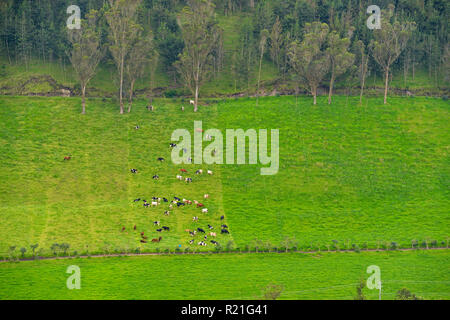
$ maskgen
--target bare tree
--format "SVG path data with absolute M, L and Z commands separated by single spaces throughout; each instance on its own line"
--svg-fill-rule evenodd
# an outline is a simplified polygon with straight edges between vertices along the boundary
M 136 15 L 137 9 L 141 2 L 141 0 L 108 0 L 110 7 L 106 14 L 106 19 L 109 26 L 109 34 L 110 44 L 109 48 L 117 67 L 119 75 L 119 90 L 120 114 L 124 114 L 123 94 L 124 78 L 126 59 L 135 41 L 140 29 L 139 25 L 136 22 Z
M 258 79 L 257 86 L 257 100 L 256 104 L 258 105 L 259 94 L 260 86 L 261 74 L 263 55 L 264 57 L 265 48 L 269 34 L 268 30 L 265 29 L 261 31 L 261 33 L 259 45 L 260 54 L 259 65 Z
M 313 96 L 315 106 L 317 103 L 317 89 L 329 69 L 329 59 L 323 47 L 326 41 L 329 32 L 329 28 L 327 24 L 318 22 L 313 22 L 312 24 L 308 23 L 305 26 L 305 34 L 302 42 L 295 41 L 290 45 L 288 53 L 289 62 L 299 80 L 310 92 Z
M 191 91 L 194 96 L 194 112 L 198 112 L 198 99 L 201 86 L 211 73 L 212 63 L 212 52 L 217 46 L 221 38 L 218 25 L 214 18 L 214 6 L 210 0 L 188 0 L 189 6 L 183 9 L 180 21 L 185 48 L 180 56 L 179 60 L 175 65 L 183 80 L 187 88 Z
M 359 82 L 360 84 L 360 104 L 362 104 L 362 100 L 364 92 L 365 84 L 365 82 L 369 74 L 368 64 L 369 60 L 369 57 L 366 51 L 364 43 L 360 40 L 355 43 L 357 66 L 358 70 L 357 70 Z
M 279 17 L 278 16 L 272 28 L 272 30 L 270 34 L 270 54 L 272 59 L 275 63 L 277 66 L 278 70 L 280 70 L 280 55 L 283 44 L 284 36 L 283 38 L 281 23 L 279 19 Z
M 87 84 L 88 84 L 95 74 L 98 65 L 104 53 L 100 46 L 100 34 L 97 23 L 98 19 L 98 12 L 92 9 L 86 16 L 86 20 L 82 20 L 80 29 L 76 29 L 68 30 L 68 39 L 72 47 L 68 55 L 80 83 L 82 94 L 82 114 L 86 114 L 86 104 L 85 97 Z
M 330 62 L 330 71 L 331 73 L 329 89 L 328 103 L 331 104 L 334 83 L 336 78 L 345 73 L 348 68 L 353 64 L 354 60 L 354 54 L 350 53 L 348 50 L 350 43 L 350 38 L 341 38 L 337 32 L 334 31 L 329 34 L 328 39 L 328 45 L 327 52 Z
M 142 78 L 147 71 L 147 68 L 151 59 L 150 57 L 154 54 L 153 37 L 151 33 L 143 37 L 140 30 L 138 37 L 136 37 L 136 41 L 133 45 L 131 49 L 127 58 L 126 70 L 126 74 L 130 85 L 129 98 L 129 104 L 128 113 L 132 112 L 131 111 L 134 91 L 134 87 L 136 80 Z
M 414 22 L 406 22 L 402 23 L 398 21 L 394 14 L 394 8 L 391 4 L 388 11 L 382 14 L 382 22 L 381 29 L 374 30 L 374 40 L 371 40 L 370 47 L 373 57 L 383 70 L 385 74 L 385 81 L 384 104 L 386 104 L 388 91 L 390 70 L 391 65 L 396 61 L 405 47 L 415 26 Z

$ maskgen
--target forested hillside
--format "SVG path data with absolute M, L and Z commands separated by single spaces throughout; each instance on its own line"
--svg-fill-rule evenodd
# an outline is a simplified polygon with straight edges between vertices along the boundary
M 382 93 L 385 83 L 385 68 L 376 60 L 374 42 L 380 42 L 375 30 L 369 29 L 366 23 L 371 14 L 366 11 L 373 1 L 359 0 L 213 0 L 212 5 L 213 15 L 205 14 L 208 22 L 215 26 L 213 45 L 205 56 L 205 84 L 201 86 L 200 96 L 235 95 L 313 93 L 307 81 L 302 81 L 302 77 L 292 56 L 295 52 L 293 44 L 297 42 L 300 55 L 306 53 L 300 48 L 310 32 L 313 36 L 318 31 L 308 25 L 318 21 L 327 25 L 326 40 L 314 44 L 320 47 L 329 66 L 320 80 L 316 93 L 327 93 L 332 85 L 340 93 L 359 94 L 360 85 L 366 86 L 370 92 Z M 4 0 L 0 5 L 0 94 L 42 94 L 59 92 L 61 88 L 69 89 L 74 94 L 81 94 L 82 86 L 71 65 L 71 51 L 74 47 L 68 36 L 66 23 L 71 14 L 66 12 L 72 1 L 32 0 Z M 399 22 L 399 26 L 412 26 L 398 56 L 389 68 L 388 79 L 390 86 L 400 90 L 393 93 L 404 93 L 409 90 L 418 94 L 448 94 L 449 64 L 448 23 L 450 2 L 443 0 L 381 0 L 374 3 L 382 9 L 382 19 Z M 145 64 L 138 64 L 143 72 L 135 81 L 134 88 L 130 92 L 132 80 L 123 76 L 123 95 L 144 94 L 151 96 L 194 96 L 194 91 L 190 90 L 179 64 L 187 43 L 185 18 L 189 11 L 196 12 L 193 3 L 209 3 L 209 1 L 159 0 L 134 1 L 137 11 L 130 19 L 142 29 L 135 43 L 144 38 L 150 40 Z M 87 87 L 88 96 L 117 96 L 121 80 L 115 60 L 108 13 L 112 3 L 121 1 L 93 0 L 79 0 L 76 5 L 80 6 L 81 18 L 85 19 L 92 10 L 96 10 L 96 26 L 103 55 L 91 83 Z M 335 53 L 347 52 L 352 56 L 341 64 L 339 72 L 333 74 L 333 48 Z M 125 58 L 125 67 L 136 58 L 131 51 Z M 36 75 L 50 75 L 57 83 L 41 79 Z

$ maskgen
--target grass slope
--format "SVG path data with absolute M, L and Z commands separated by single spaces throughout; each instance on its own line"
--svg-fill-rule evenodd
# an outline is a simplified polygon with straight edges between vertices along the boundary
M 353 299 L 360 279 L 368 279 L 366 268 L 371 265 L 378 265 L 381 270 L 381 278 L 383 285 L 383 299 L 394 299 L 397 291 L 405 286 L 412 292 L 427 299 L 450 299 L 450 279 L 448 273 L 449 251 L 394 252 L 342 253 L 317 255 L 291 254 L 229 254 L 228 255 L 131 257 L 60 260 L 11 263 L 0 263 L 0 299 L 261 299 L 262 289 L 270 283 L 280 284 L 285 287 L 280 299 Z M 78 265 L 81 270 L 81 290 L 67 290 L 66 281 L 69 276 L 65 271 L 69 265 Z M 368 299 L 378 299 L 378 291 L 366 289 L 362 290 Z
M 219 236 L 218 240 L 223 246 L 233 239 L 238 246 L 253 245 L 255 238 L 277 245 L 287 237 L 295 237 L 302 248 L 326 247 L 333 240 L 349 244 L 377 246 L 377 241 L 398 243 L 409 248 L 412 239 L 445 241 L 449 234 L 449 161 L 448 102 L 436 99 L 419 98 L 411 99 L 393 98 L 386 107 L 379 99 L 368 99 L 361 108 L 356 98 L 336 97 L 331 107 L 321 98 L 318 106 L 311 106 L 311 99 L 288 97 L 261 99 L 257 108 L 253 99 L 225 100 L 219 103 L 201 107 L 199 113 L 180 112 L 180 103 L 167 100 L 157 100 L 155 113 L 147 112 L 142 101 L 138 103 L 131 114 L 119 116 L 117 107 L 109 101 L 89 99 L 87 116 L 80 115 L 80 99 L 1 97 L 0 102 L 0 209 L 0 256 L 7 257 L 9 246 L 26 247 L 30 255 L 29 245 L 38 243 L 43 255 L 53 255 L 49 248 L 54 243 L 69 243 L 71 252 L 103 252 L 132 250 L 153 251 L 182 245 L 184 251 L 190 238 L 184 229 L 198 227 L 192 221 L 193 215 L 200 215 L 199 226 L 214 225 L 217 231 L 224 213 L 231 232 L 231 236 Z M 195 180 L 191 186 L 175 179 L 181 168 L 168 161 L 162 164 L 155 160 L 161 156 L 170 161 L 170 137 L 174 129 L 185 128 L 193 132 L 193 120 L 203 120 L 203 129 L 267 128 L 280 130 L 280 170 L 276 176 L 263 176 L 259 174 L 260 165 L 185 166 Z M 165 207 L 146 209 L 132 201 L 136 198 L 167 197 L 176 196 L 200 200 L 205 192 L 212 196 L 206 203 L 210 213 L 203 215 L 195 207 L 175 209 L 170 217 L 163 216 Z M 159 236 L 152 224 L 155 219 L 172 228 L 159 244 L 140 244 L 138 231 L 144 231 L 150 239 Z M 213 176 L 195 176 L 193 171 L 201 167 L 215 171 Z M 68 153 L 74 157 L 69 163 L 62 160 Z M 129 173 L 131 167 L 140 170 L 136 176 Z M 151 180 L 154 174 L 160 174 L 160 181 Z M 135 223 L 139 227 L 135 233 L 131 229 Z M 119 231 L 124 225 L 128 233 Z M 141 130 L 133 130 L 138 123 Z

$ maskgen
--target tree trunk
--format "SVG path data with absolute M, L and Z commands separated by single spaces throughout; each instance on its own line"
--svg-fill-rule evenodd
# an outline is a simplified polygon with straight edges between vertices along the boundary
M 313 104 L 316 105 L 317 103 L 317 88 L 314 88 L 312 93 L 313 95 L 313 102 L 314 100 Z
M 86 110 L 85 95 L 86 85 L 84 85 L 86 84 L 82 85 L 82 114 L 86 114 Z
M 124 57 L 122 57 L 121 62 L 120 79 L 120 90 L 119 94 L 120 106 L 120 114 L 123 114 L 124 112 L 123 95 L 123 81 L 124 63 Z
M 132 112 L 131 111 L 133 100 L 133 96 L 134 82 L 136 81 L 132 80 L 130 86 L 130 91 L 129 104 L 128 113 Z
M 196 82 L 195 95 L 194 111 L 195 112 L 199 111 L 198 110 L 198 101 L 199 91 L 199 87 L 197 83 Z
M 258 80 L 257 93 L 256 93 L 257 95 L 257 99 L 256 104 L 258 107 L 259 96 L 260 84 L 261 72 L 262 64 L 263 52 L 265 51 L 262 51 L 260 59 L 259 67 Z
M 364 91 L 365 81 L 365 77 L 364 75 L 362 81 L 361 85 L 360 98 L 360 104 L 362 104 L 362 100 Z
M 334 74 L 332 74 L 330 81 L 329 95 L 328 98 L 328 104 L 331 104 L 332 99 L 332 95 L 334 82 Z
M 387 68 L 385 72 L 385 87 L 384 100 L 384 104 L 387 104 L 388 85 L 389 83 L 389 68 Z

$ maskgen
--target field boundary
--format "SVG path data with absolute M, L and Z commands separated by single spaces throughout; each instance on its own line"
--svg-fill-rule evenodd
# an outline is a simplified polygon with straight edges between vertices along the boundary
M 170 252 L 166 253 L 162 252 L 142 253 L 126 253 L 104 254 L 83 255 L 77 256 L 46 257 L 16 259 L 12 261 L 6 259 L 0 260 L 0 263 L 15 262 L 37 261 L 46 260 L 62 260 L 77 259 L 98 258 L 121 257 L 157 256 L 186 255 L 199 255 L 222 254 L 220 255 L 229 254 L 264 254 L 271 253 L 284 254 L 291 253 L 310 254 L 333 253 L 344 253 L 351 252 L 355 253 L 368 252 L 393 252 L 416 251 L 443 250 L 449 250 L 449 248 L 400 248 L 396 249 L 370 249 L 357 251 L 349 249 L 337 250 L 329 251 L 325 250 L 307 251 L 302 251 L 298 250 L 294 251 L 249 251 L 245 252 L 233 251 L 202 251 L 185 253 L 187 252 Z

